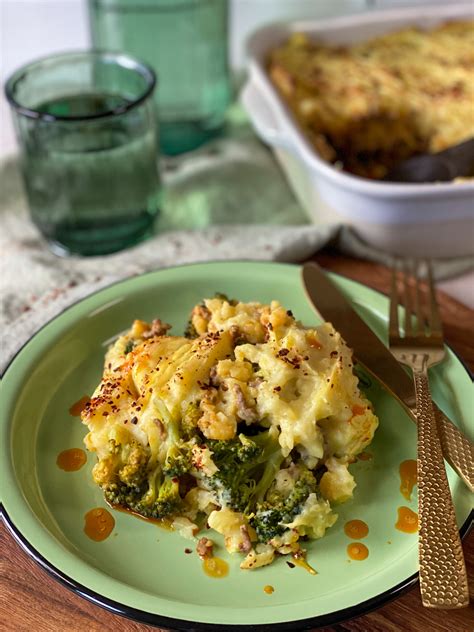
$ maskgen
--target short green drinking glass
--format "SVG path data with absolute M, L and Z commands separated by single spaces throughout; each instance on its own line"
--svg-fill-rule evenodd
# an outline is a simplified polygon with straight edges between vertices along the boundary
M 160 147 L 165 154 L 172 155 L 192 150 L 218 134 L 222 129 L 231 94 L 228 60 L 228 0 L 89 0 L 92 40 L 94 48 L 130 53 L 149 63 L 158 74 L 161 85 L 155 96 L 160 126 Z
M 32 63 L 16 71 L 6 83 L 5 92 L 11 107 L 20 148 L 23 177 L 32 219 L 56 254 L 98 255 L 114 252 L 136 243 L 150 234 L 159 208 L 160 182 L 156 150 L 157 133 L 153 99 L 156 77 L 151 68 L 129 56 L 111 53 L 79 52 L 56 55 Z

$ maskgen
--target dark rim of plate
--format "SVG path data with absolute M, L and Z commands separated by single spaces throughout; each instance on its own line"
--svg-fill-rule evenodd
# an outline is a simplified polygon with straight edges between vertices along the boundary
M 57 121 L 68 122 L 89 121 L 121 115 L 140 105 L 153 94 L 157 81 L 156 73 L 148 64 L 127 54 L 93 49 L 95 50 L 72 51 L 49 55 L 35 60 L 21 67 L 12 74 L 5 83 L 4 92 L 7 100 L 16 113 L 31 119 L 40 120 L 51 122 Z M 23 81 L 29 71 L 34 71 L 35 67 L 44 64 L 72 60 L 84 56 L 88 56 L 92 58 L 102 59 L 106 64 L 116 64 L 126 69 L 137 73 L 143 77 L 147 85 L 139 96 L 117 107 L 94 114 L 75 116 L 54 115 L 42 112 L 32 107 L 23 106 L 16 98 L 14 92 L 17 83 Z
M 226 632 L 231 629 L 240 632 L 250 632 L 255 629 L 264 632 L 299 632 L 336 624 L 367 614 L 408 592 L 418 581 L 418 573 L 415 573 L 386 591 L 359 604 L 330 613 L 305 619 L 279 623 L 243 625 L 239 624 L 216 624 L 190 621 L 172 618 L 134 608 L 105 597 L 74 580 L 57 568 L 39 553 L 24 536 L 12 521 L 2 503 L 0 503 L 0 514 L 8 530 L 19 545 L 32 559 L 54 579 L 71 591 L 84 599 L 117 615 L 146 624 L 182 632 Z M 71 304 L 43 325 L 25 342 L 10 360 L 1 376 L 3 378 L 17 356 L 41 330 L 53 322 L 60 316 L 88 298 L 97 294 L 104 290 L 130 280 L 129 277 L 112 283 L 95 291 Z M 177 266 L 170 266 L 142 273 L 139 277 L 146 276 L 163 270 L 215 263 L 224 263 L 221 261 L 187 263 Z M 460 528 L 460 538 L 466 537 L 474 526 L 474 508 Z M 384 294 L 358 281 L 337 273 L 330 273 L 334 276 L 362 285 L 387 299 Z M 472 381 L 473 375 L 462 359 L 450 346 L 446 345 L 457 358 Z M 232 263 L 260 263 L 250 260 L 227 260 Z M 299 264 L 283 263 L 277 265 L 299 268 Z

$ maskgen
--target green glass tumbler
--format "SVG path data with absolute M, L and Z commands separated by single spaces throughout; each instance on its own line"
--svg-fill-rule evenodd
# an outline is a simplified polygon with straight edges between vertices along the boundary
M 228 0 L 89 0 L 89 7 L 93 46 L 97 49 L 122 51 L 135 55 L 152 66 L 160 78 L 160 87 L 155 95 L 160 125 L 160 144 L 163 152 L 172 155 L 192 150 L 219 133 L 223 126 L 227 107 L 230 101 L 231 93 L 228 64 Z
M 160 184 L 157 155 L 157 133 L 153 97 L 156 80 L 152 69 L 131 57 L 112 53 L 80 52 L 55 55 L 32 63 L 16 71 L 6 83 L 5 92 L 10 103 L 20 148 L 23 177 L 32 219 L 56 254 L 101 255 L 117 251 L 134 244 L 151 234 L 155 218 L 159 210 Z

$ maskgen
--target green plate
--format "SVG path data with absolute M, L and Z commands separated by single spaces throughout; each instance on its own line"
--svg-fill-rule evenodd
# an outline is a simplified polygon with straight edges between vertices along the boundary
M 290 568 L 283 557 L 270 566 L 252 572 L 239 570 L 240 556 L 228 556 L 220 544 L 217 554 L 229 561 L 230 571 L 225 579 L 213 579 L 204 574 L 197 554 L 185 555 L 185 548 L 194 545 L 177 535 L 123 513 L 114 512 L 116 524 L 113 534 L 103 542 L 93 542 L 83 533 L 84 514 L 93 507 L 105 506 L 101 493 L 91 480 L 92 455 L 81 470 L 67 474 L 55 465 L 58 453 L 68 448 L 81 447 L 86 428 L 67 412 L 71 405 L 85 394 L 90 394 L 100 379 L 105 346 L 136 318 L 147 320 L 158 317 L 173 324 L 175 333 L 182 332 L 192 305 L 220 290 L 243 301 L 278 299 L 306 324 L 316 324 L 317 318 L 304 295 L 298 266 L 249 262 L 229 262 L 192 265 L 157 271 L 113 285 L 72 306 L 39 331 L 13 360 L 3 377 L 1 403 L 1 473 L 3 510 L 6 523 L 23 548 L 54 576 L 76 592 L 102 606 L 135 619 L 175 629 L 227 629 L 231 626 L 261 626 L 269 630 L 309 628 L 334 623 L 372 610 L 417 581 L 417 537 L 396 530 L 397 508 L 407 503 L 399 492 L 399 463 L 416 455 L 416 427 L 397 403 L 376 382 L 367 390 L 381 422 L 370 450 L 374 458 L 353 465 L 357 486 L 353 500 L 338 508 L 339 519 L 323 539 L 308 543 L 308 561 L 319 573 L 314 577 L 300 567 Z M 449 350 L 446 361 L 432 371 L 433 398 L 465 432 L 471 434 L 472 383 L 467 372 L 455 355 Z M 385 336 L 388 305 L 387 298 L 359 284 L 336 276 L 334 280 L 377 334 Z M 365 541 L 370 557 L 360 562 L 348 560 L 343 523 L 356 517 L 368 523 L 370 531 Z M 473 498 L 449 467 L 449 478 L 461 531 L 466 532 Z M 274 586 L 273 595 L 263 592 L 266 585 Z M 407 504 L 416 510 L 416 496 Z

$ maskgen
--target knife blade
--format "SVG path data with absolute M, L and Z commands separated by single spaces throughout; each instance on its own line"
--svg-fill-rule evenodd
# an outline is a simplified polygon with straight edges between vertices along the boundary
M 415 391 L 412 378 L 402 367 L 389 350 L 357 313 L 343 294 L 315 262 L 310 262 L 303 265 L 302 275 L 305 291 L 313 307 L 325 321 L 331 322 L 343 337 L 348 346 L 352 349 L 358 362 L 394 396 L 398 399 L 412 420 L 416 423 L 415 408 Z M 467 485 L 474 492 L 474 446 L 449 418 L 434 403 L 444 457 Z

